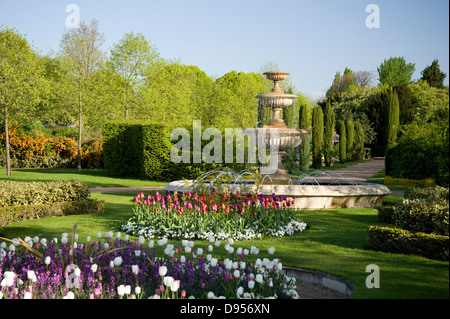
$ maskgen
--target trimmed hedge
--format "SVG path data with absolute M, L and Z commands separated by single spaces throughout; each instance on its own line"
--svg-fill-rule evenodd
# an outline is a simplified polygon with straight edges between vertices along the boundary
M 449 236 L 428 234 L 420 232 L 409 232 L 400 228 L 392 227 L 369 226 L 368 231 L 368 241 L 370 249 L 387 252 L 405 254 L 410 254 L 423 256 L 431 259 L 443 261 L 449 261 Z
M 168 132 L 164 125 L 154 124 L 147 125 L 119 123 L 108 123 L 103 128 L 103 139 L 104 163 L 106 172 L 109 176 L 116 177 L 132 177 L 142 179 L 146 179 L 164 181 L 170 180 L 170 153 L 171 145 Z
M 104 213 L 105 211 L 104 201 L 100 201 L 92 199 L 82 199 L 84 200 L 70 201 L 56 202 L 37 205 L 32 205 L 10 206 L 0 208 L 0 227 L 15 222 L 42 218 L 47 217 L 52 217 L 74 215 L 89 214 Z
M 386 176 L 385 175 L 383 184 L 388 185 L 406 186 L 415 187 L 432 187 L 436 186 L 435 180 L 431 178 L 427 178 L 422 180 L 418 180 L 402 178 L 395 178 L 390 176 Z
M 90 195 L 90 193 L 87 185 L 75 180 L 71 180 L 67 181 L 36 182 L 26 183 L 28 182 L 5 181 L 0 181 L 0 207 L 22 205 L 32 205 L 65 201 L 75 201 L 87 199 Z

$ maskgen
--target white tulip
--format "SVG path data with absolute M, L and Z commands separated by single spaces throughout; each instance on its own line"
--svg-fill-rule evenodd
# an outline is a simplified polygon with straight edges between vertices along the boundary
M 48 255 L 45 259 L 45 264 L 48 265 L 51 263 L 51 257 L 49 256 Z
M 249 282 L 248 280 L 248 285 L 249 289 L 253 289 L 255 284 L 255 282 L 251 280 Z
M 228 241 L 229 244 L 232 245 L 234 244 L 234 242 L 233 238 L 229 238 Z
M 218 247 L 221 245 L 221 241 L 220 240 L 216 240 L 215 242 L 215 246 Z
M 139 236 L 139 244 L 142 245 L 145 243 L 145 238 L 143 236 Z
M 32 281 L 32 282 L 36 282 L 37 280 L 35 273 L 33 270 L 28 270 L 27 275 L 28 279 Z
M 63 299 L 75 299 L 75 296 L 73 292 L 71 291 L 69 291 L 66 296 L 63 297 Z
M 271 255 L 273 255 L 275 251 L 275 248 L 274 247 L 270 247 L 269 249 L 268 247 L 268 253 Z
M 125 291 L 125 286 L 123 285 L 121 285 L 117 287 L 118 295 L 122 297 L 123 295 L 124 297 Z
M 30 292 L 25 292 L 24 295 L 24 299 L 32 299 L 32 293 Z
M 240 271 L 239 270 L 235 270 L 233 274 L 233 275 L 235 278 L 239 278 L 240 276 Z
M 170 288 L 172 292 L 175 292 L 179 289 L 180 285 L 180 281 L 178 280 L 173 280 L 170 286 Z
M 197 251 L 197 255 L 199 255 L 199 256 L 203 254 L 203 249 L 202 248 L 198 248 Z
M 154 246 L 154 241 L 152 240 L 150 240 L 148 246 L 149 248 L 153 248 Z
M 137 275 L 139 272 L 139 266 L 137 265 L 133 265 L 131 266 L 133 274 Z
M 76 268 L 74 271 L 74 272 L 75 277 L 80 277 L 81 273 L 81 272 L 80 268 Z
M 207 295 L 208 299 L 213 299 L 215 297 L 214 293 L 210 291 L 210 293 L 209 291 Z
M 131 286 L 130 285 L 126 285 L 125 288 L 125 294 L 127 294 L 127 295 L 131 293 Z
M 140 294 L 141 293 L 141 289 L 138 285 L 136 288 L 135 286 L 135 292 L 136 294 Z
M 261 274 L 257 274 L 255 278 L 255 281 L 259 283 L 263 283 L 263 276 Z
M 118 256 L 119 257 L 115 257 L 114 261 L 114 265 L 116 266 L 120 266 L 121 265 L 123 261 L 122 257 Z
M 136 257 L 139 257 L 141 254 L 141 250 L 134 250 L 134 253 Z
M 102 235 L 101 236 L 101 232 L 98 232 L 96 236 L 98 240 L 99 239 L 100 239 Z
M 170 287 L 172 283 L 174 280 L 174 278 L 170 276 L 165 276 L 167 277 L 164 277 L 163 281 L 165 286 L 166 286 Z
M 109 244 L 107 243 L 106 243 L 103 245 L 104 249 L 108 249 L 109 248 Z
M 237 290 L 237 296 L 240 297 L 243 293 L 244 292 L 243 287 L 239 287 Z
M 217 265 L 218 259 L 216 258 L 212 258 L 211 261 L 211 267 L 215 267 Z
M 92 264 L 90 270 L 91 268 L 91 271 L 95 273 L 97 271 L 98 267 L 98 265 L 96 264 Z
M 166 275 L 167 271 L 167 267 L 166 266 L 163 266 L 159 267 L 159 275 L 162 277 Z
M 209 238 L 208 239 L 210 243 L 213 243 L 214 241 L 214 236 L 209 236 Z
M 86 241 L 88 244 L 91 240 L 91 237 L 89 236 L 87 236 Z

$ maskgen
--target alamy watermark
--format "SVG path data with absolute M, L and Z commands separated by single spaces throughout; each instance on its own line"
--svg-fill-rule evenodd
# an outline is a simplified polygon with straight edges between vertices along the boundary
M 202 134 L 201 120 L 193 120 L 192 139 L 190 132 L 184 128 L 176 128 L 171 131 L 170 138 L 173 141 L 177 141 L 173 146 L 170 152 L 170 158 L 173 163 L 199 163 L 203 162 L 208 163 L 258 163 L 270 165 L 261 167 L 261 174 L 272 174 L 276 172 L 278 165 L 278 156 L 279 136 L 278 129 L 273 128 L 269 130 L 248 129 L 244 131 L 240 128 L 225 128 L 224 132 L 225 138 L 225 144 L 223 138 L 222 133 L 219 129 L 211 127 L 205 129 Z M 248 137 L 247 158 L 245 158 L 245 138 Z M 202 147 L 202 141 L 210 141 L 210 142 Z M 268 144 L 270 152 L 268 156 L 267 151 Z
M 79 28 L 80 24 L 80 10 L 78 5 L 76 4 L 70 4 L 66 6 L 65 12 L 70 14 L 66 17 L 65 23 L 66 27 L 70 29 L 75 28 Z
M 374 4 L 368 4 L 365 9 L 366 13 L 370 13 L 366 18 L 365 23 L 366 27 L 370 29 L 373 28 L 380 28 L 380 10 L 378 5 Z
M 371 273 L 366 277 L 365 285 L 366 283 L 366 287 L 370 289 L 375 288 L 380 288 L 380 270 L 378 265 L 374 264 L 370 264 L 366 266 L 365 272 Z

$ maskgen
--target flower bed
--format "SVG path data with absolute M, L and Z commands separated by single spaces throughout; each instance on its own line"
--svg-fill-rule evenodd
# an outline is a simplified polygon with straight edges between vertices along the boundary
M 114 238 L 112 232 L 108 232 L 102 243 L 102 234 L 97 234 L 97 240 L 93 241 L 88 237 L 83 244 L 77 243 L 76 226 L 70 236 L 65 232 L 60 239 L 30 238 L 8 240 L 0 244 L 0 299 L 74 299 L 129 299 L 152 298 L 156 299 L 173 298 L 226 298 L 230 299 L 243 298 L 299 298 L 295 288 L 295 278 L 291 278 L 282 273 L 282 265 L 279 259 L 258 258 L 259 250 L 253 245 L 250 250 L 233 247 L 234 241 L 230 238 L 225 245 L 211 236 L 208 248 L 196 247 L 193 241 L 183 240 L 181 247 L 176 247 L 164 239 L 147 241 L 141 236 L 137 242 L 128 241 L 127 234 L 123 240 L 118 232 Z M 222 258 L 216 253 L 225 247 L 227 258 Z M 269 248 L 268 253 L 272 255 L 275 248 Z
M 146 196 L 142 193 L 135 196 L 135 206 L 133 210 L 133 216 L 120 228 L 123 232 L 137 236 L 143 236 L 147 238 L 160 238 L 165 237 L 175 239 L 207 239 L 212 236 L 221 240 L 229 238 L 236 240 L 246 240 L 268 236 L 282 237 L 306 230 L 307 225 L 295 218 L 295 210 L 289 208 L 293 200 L 282 196 L 267 196 L 255 194 L 239 194 L 238 192 L 229 194 L 216 194 L 200 195 L 190 192 L 179 195 L 176 191 L 173 195 L 166 191 L 165 197 L 157 192 L 155 196 Z

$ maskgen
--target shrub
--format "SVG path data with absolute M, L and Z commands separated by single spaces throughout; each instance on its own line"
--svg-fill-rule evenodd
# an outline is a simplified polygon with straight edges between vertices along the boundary
M 0 207 L 20 205 L 31 205 L 40 204 L 63 201 L 70 201 L 83 200 L 89 197 L 90 193 L 87 185 L 78 181 L 70 180 L 68 181 L 36 182 L 27 183 L 27 182 L 4 181 L 0 181 Z
M 428 234 L 419 232 L 414 233 L 402 229 L 390 227 L 369 226 L 368 233 L 368 241 L 370 249 L 394 253 L 411 254 L 423 256 L 432 259 L 444 261 L 449 261 L 449 236 Z
M 144 179 L 163 180 L 170 180 L 170 175 L 169 169 L 170 161 L 170 150 L 171 146 L 166 128 L 162 125 L 154 124 L 150 125 L 110 123 L 104 126 L 103 131 L 104 155 L 104 163 L 107 175 L 115 177 L 132 177 Z
M 322 164 L 322 157 L 323 135 L 323 112 L 321 106 L 317 106 L 313 108 L 313 113 L 312 117 L 313 121 L 312 130 L 312 166 L 317 169 L 321 168 Z
M 396 226 L 410 231 L 419 232 L 423 232 L 432 234 L 449 235 L 449 189 L 441 187 L 434 187 L 436 188 L 419 189 L 415 188 L 405 191 L 403 203 L 395 207 L 395 215 L 394 217 Z
M 0 208 L 0 226 L 4 226 L 11 223 L 21 221 L 44 218 L 45 217 L 50 217 L 74 215 L 89 214 L 104 213 L 105 211 L 104 202 L 91 199 L 85 199 L 81 200 L 47 203 L 43 204 L 31 205 L 9 206 L 3 207 Z

